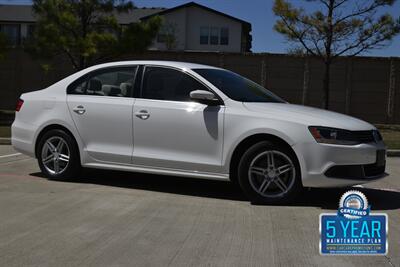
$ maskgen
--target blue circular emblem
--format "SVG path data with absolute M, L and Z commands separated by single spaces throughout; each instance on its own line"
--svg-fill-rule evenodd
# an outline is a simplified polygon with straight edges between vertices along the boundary
M 356 219 L 369 215 L 369 212 L 370 208 L 368 205 L 368 201 L 366 197 L 363 193 L 359 191 L 351 190 L 342 195 L 341 200 L 340 198 L 339 204 L 338 215 L 350 219 Z

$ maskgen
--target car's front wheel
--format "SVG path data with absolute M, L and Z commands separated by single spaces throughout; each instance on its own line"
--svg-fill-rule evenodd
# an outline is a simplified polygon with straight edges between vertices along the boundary
M 250 199 L 253 203 L 270 204 L 280 204 L 289 202 L 298 194 L 302 187 L 300 171 L 298 164 L 295 158 L 294 153 L 289 150 L 276 145 L 272 142 L 264 141 L 256 144 L 249 148 L 243 155 L 239 164 L 239 183 L 244 192 Z
M 38 146 L 37 157 L 40 169 L 49 179 L 61 179 L 70 178 L 77 174 L 81 168 L 78 149 L 73 138 L 69 134 L 62 130 L 58 129 L 47 131 L 40 139 Z

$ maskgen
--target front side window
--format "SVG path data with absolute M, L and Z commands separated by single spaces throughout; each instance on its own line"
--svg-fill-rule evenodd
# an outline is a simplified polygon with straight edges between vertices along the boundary
M 206 79 L 230 98 L 237 101 L 246 102 L 266 102 L 285 103 L 285 101 L 280 98 L 258 84 L 235 73 L 230 71 L 219 69 L 192 69 L 197 73 Z
M 186 74 L 180 71 L 172 69 L 160 67 L 146 67 L 142 83 L 142 98 L 149 99 L 163 100 L 176 101 L 190 101 L 190 92 L 196 90 L 208 90 L 207 88 L 193 78 Z
M 94 95 L 105 96 L 122 97 L 126 97 L 130 96 L 133 89 L 136 67 L 122 67 L 120 68 L 113 68 L 102 70 L 96 71 L 95 73 L 85 76 L 85 78 L 79 80 L 71 84 L 68 89 L 68 94 L 77 94 Z
M 200 30 L 200 44 L 208 44 L 209 42 L 209 31 L 210 31 L 209 27 L 201 27 Z

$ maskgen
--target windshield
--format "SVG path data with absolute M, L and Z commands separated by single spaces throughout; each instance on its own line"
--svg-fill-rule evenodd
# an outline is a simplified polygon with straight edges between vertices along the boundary
M 246 102 L 264 102 L 285 103 L 285 101 L 266 89 L 256 83 L 237 74 L 233 72 L 225 70 L 219 69 L 192 69 L 197 73 L 206 79 L 230 98 L 237 101 Z

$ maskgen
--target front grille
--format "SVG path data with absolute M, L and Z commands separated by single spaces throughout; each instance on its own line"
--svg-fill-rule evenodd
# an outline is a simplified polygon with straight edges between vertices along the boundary
M 368 165 L 364 165 L 364 170 L 365 176 L 370 177 L 379 175 L 384 173 L 385 171 L 385 165 L 381 166 L 377 166 L 376 164 L 370 164 Z
M 370 178 L 372 179 L 385 173 L 385 165 L 377 165 L 375 162 L 374 164 L 358 165 L 339 165 L 333 166 L 326 171 L 325 174 L 326 176 L 331 178 L 346 179 L 366 179 Z
M 361 143 L 368 143 L 375 142 L 375 140 L 374 135 L 372 130 L 368 131 L 352 131 L 352 133 L 354 137 L 354 139 Z
M 344 179 L 348 178 L 350 179 L 363 178 L 364 174 L 362 165 L 336 165 L 338 166 L 333 166 L 328 169 L 325 173 L 326 176 L 332 178 L 339 178 Z

